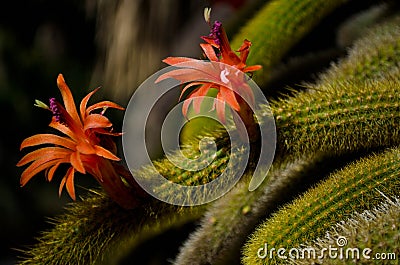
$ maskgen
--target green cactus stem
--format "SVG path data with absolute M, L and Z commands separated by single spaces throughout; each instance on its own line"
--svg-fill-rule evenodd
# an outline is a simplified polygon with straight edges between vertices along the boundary
M 243 264 L 278 264 L 286 262 L 275 255 L 269 255 L 269 251 L 266 258 L 260 258 L 256 253 L 267 244 L 271 250 L 274 246 L 275 249 L 284 248 L 289 249 L 311 241 L 315 238 L 322 236 L 330 227 L 336 224 L 338 220 L 342 220 L 348 218 L 355 212 L 367 209 L 371 210 L 382 201 L 382 194 L 378 190 L 389 196 L 396 196 L 400 186 L 400 181 L 398 177 L 400 173 L 400 150 L 396 148 L 380 154 L 371 155 L 371 157 L 362 159 L 333 174 L 327 179 L 315 187 L 306 192 L 300 197 L 284 207 L 270 218 L 264 221 L 251 236 L 243 251 Z
M 304 265 L 317 262 L 325 264 L 345 264 L 354 258 L 357 259 L 357 264 L 396 264 L 400 253 L 400 226 L 397 224 L 400 219 L 400 202 L 398 198 L 387 198 L 384 202 L 374 209 L 365 211 L 360 214 L 356 213 L 350 218 L 335 225 L 333 230 L 328 231 L 325 237 L 314 240 L 311 245 L 319 254 L 323 248 L 329 248 L 329 246 L 337 247 L 337 243 L 340 238 L 345 238 L 343 249 L 345 252 L 343 260 L 329 258 L 328 256 L 324 259 L 312 258 L 298 259 L 293 262 L 297 265 Z M 364 257 L 361 252 L 369 248 L 372 251 Z M 345 253 L 350 249 L 358 249 L 354 254 L 349 252 Z M 377 254 L 380 256 L 375 256 Z
M 248 236 L 256 227 L 259 221 L 268 217 L 282 205 L 309 188 L 313 184 L 327 176 L 333 170 L 338 167 L 338 159 L 344 165 L 349 161 L 357 158 L 349 155 L 338 157 L 334 159 L 319 154 L 312 157 L 303 157 L 298 160 L 284 164 L 276 165 L 269 174 L 269 181 L 264 182 L 259 188 L 252 192 L 248 192 L 248 181 L 250 174 L 243 177 L 244 179 L 228 194 L 209 207 L 201 221 L 199 228 L 191 234 L 190 238 L 185 242 L 174 264 L 178 265 L 191 264 L 236 264 L 240 259 L 240 255 L 241 249 Z
M 331 85 L 327 84 L 310 93 L 302 92 L 293 98 L 271 104 L 275 116 L 278 133 L 278 139 L 277 158 L 290 159 L 296 158 L 305 153 L 321 151 L 339 154 L 343 152 L 350 152 L 359 149 L 367 149 L 382 146 L 390 146 L 399 142 L 400 107 L 400 79 L 391 78 L 387 80 L 366 82 L 363 86 L 349 82 L 345 82 L 339 85 Z
M 247 61 L 248 65 L 261 64 L 264 68 L 261 72 L 257 72 L 254 78 L 259 85 L 263 86 L 268 78 L 268 71 L 274 64 L 278 63 L 287 52 L 303 37 L 309 32 L 327 15 L 341 5 L 347 2 L 347 0 L 296 0 L 292 1 L 288 0 L 274 0 L 268 2 L 258 11 L 256 15 L 243 26 L 235 36 L 232 41 L 232 47 L 240 47 L 244 39 L 249 39 L 252 43 L 251 54 Z
M 101 191 L 92 191 L 83 199 L 68 206 L 66 213 L 51 221 L 54 225 L 52 230 L 43 232 L 35 246 L 27 250 L 22 250 L 21 264 L 118 264 L 119 259 L 141 242 L 172 227 L 178 227 L 199 217 L 204 210 L 200 207 L 184 208 L 166 204 L 154 199 L 137 208 L 130 210 L 126 210 L 120 207 Z

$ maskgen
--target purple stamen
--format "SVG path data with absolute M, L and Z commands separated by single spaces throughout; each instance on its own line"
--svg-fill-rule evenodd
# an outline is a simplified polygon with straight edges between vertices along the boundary
M 50 98 L 49 101 L 50 104 L 49 105 L 50 110 L 52 111 L 53 115 L 54 116 L 56 121 L 59 122 L 61 121 L 61 113 L 57 105 L 57 102 L 55 98 Z
M 222 23 L 218 21 L 215 21 L 211 29 L 210 35 L 208 36 L 212 37 L 217 45 L 221 45 L 221 35 Z

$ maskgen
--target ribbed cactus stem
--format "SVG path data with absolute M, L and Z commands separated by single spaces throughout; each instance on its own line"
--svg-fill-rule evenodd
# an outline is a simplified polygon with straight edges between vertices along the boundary
M 298 157 L 305 152 L 315 152 L 319 151 L 336 153 L 349 152 L 362 149 L 369 149 L 381 146 L 389 146 L 399 143 L 400 121 L 400 80 L 393 78 L 381 81 L 367 81 L 363 84 L 348 82 L 330 85 L 326 84 L 319 86 L 319 90 L 307 92 L 301 92 L 293 98 L 271 104 L 275 116 L 278 133 L 278 141 L 277 156 L 285 159 Z
M 341 264 L 358 257 L 357 264 L 370 264 L 375 261 L 381 264 L 395 264 L 400 254 L 400 250 L 395 243 L 399 241 L 400 233 L 400 226 L 397 224 L 400 219 L 400 200 L 398 198 L 389 198 L 382 194 L 387 199 L 372 210 L 367 210 L 361 213 L 355 213 L 351 218 L 342 221 L 329 230 L 324 237 L 313 240 L 309 246 L 316 250 L 316 253 L 321 253 L 323 248 L 338 247 L 339 240 L 345 240 L 341 247 L 345 252 L 344 256 L 345 260 L 333 259 L 328 256 L 321 258 L 311 256 L 304 259 L 295 260 L 294 264 L 299 265 L 311 264 L 316 262 L 330 265 Z M 348 250 L 354 250 L 354 253 Z
M 250 175 L 243 176 L 243 180 L 236 185 L 228 194 L 213 204 L 207 211 L 201 222 L 200 226 L 185 243 L 175 261 L 175 265 L 196 264 L 206 264 L 213 263 L 216 259 L 222 264 L 232 264 L 237 263 L 240 259 L 241 248 L 248 238 L 248 236 L 255 228 L 259 221 L 267 217 L 276 210 L 281 205 L 308 188 L 311 184 L 325 175 L 333 168 L 337 165 L 330 159 L 320 155 L 313 157 L 307 156 L 292 162 L 275 166 L 270 172 L 268 178 L 259 188 L 252 192 L 248 192 L 248 182 Z M 347 161 L 347 157 L 341 157 L 342 161 Z
M 126 210 L 120 207 L 101 191 L 92 191 L 87 197 L 68 206 L 66 213 L 52 220 L 54 227 L 49 231 L 43 232 L 34 248 L 22 251 L 23 259 L 19 264 L 117 264 L 120 258 L 141 242 L 166 230 L 173 226 L 178 226 L 194 220 L 200 216 L 205 209 L 201 207 L 184 208 L 166 204 L 154 199 L 141 206 L 131 210 Z
M 286 53 L 303 37 L 309 32 L 327 15 L 341 5 L 348 1 L 346 0 L 273 0 L 264 5 L 251 20 L 246 23 L 233 38 L 231 45 L 234 49 L 238 49 L 245 38 L 252 42 L 252 50 L 247 61 L 248 65 L 261 64 L 264 70 L 255 74 L 254 78 L 259 85 L 263 86 L 269 77 L 268 72 L 270 71 L 270 67 L 279 62 Z
M 268 255 L 263 259 L 257 256 L 258 250 L 268 244 L 270 248 L 288 248 L 297 247 L 323 235 L 330 227 L 336 224 L 337 220 L 342 220 L 348 218 L 355 212 L 372 208 L 383 200 L 380 191 L 389 196 L 396 196 L 400 182 L 399 176 L 400 172 L 400 150 L 396 148 L 381 154 L 362 159 L 333 174 L 326 180 L 283 208 L 272 217 L 264 221 L 253 234 L 244 249 L 243 263 L 248 265 L 261 264 L 284 264 L 285 261 L 280 259 L 277 255 Z

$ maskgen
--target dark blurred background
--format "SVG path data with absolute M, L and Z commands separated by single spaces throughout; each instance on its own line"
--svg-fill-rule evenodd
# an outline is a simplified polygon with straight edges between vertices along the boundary
M 17 162 L 26 152 L 19 152 L 19 145 L 23 139 L 34 134 L 45 132 L 51 117 L 48 112 L 32 106 L 35 99 L 40 99 L 46 102 L 49 97 L 54 96 L 60 98 L 56 83 L 57 74 L 63 72 L 77 96 L 82 95 L 89 82 L 96 52 L 95 44 L 93 40 L 95 35 L 95 17 L 88 16 L 84 6 L 78 1 L 10 1 L 0 9 L 0 109 L 2 114 L 0 146 L 0 167 L 2 171 L 0 179 L 0 210 L 2 214 L 0 221 L 1 244 L 0 249 L 0 264 L 14 264 L 19 253 L 16 249 L 23 249 L 34 242 L 34 237 L 39 236 L 38 232 L 48 228 L 47 219 L 61 212 L 63 207 L 69 199 L 64 195 L 59 199 L 57 193 L 59 178 L 52 183 L 47 183 L 41 173 L 23 188 L 20 188 L 19 179 L 22 169 L 15 166 Z
M 224 20 L 239 9 L 247 1 L 212 1 L 162 0 L 128 0 L 108 1 L 92 0 L 80 1 L 62 0 L 56 1 L 44 0 L 18 1 L 5 2 L 0 9 L 0 113 L 2 113 L 0 147 L 0 210 L 2 214 L 0 221 L 0 264 L 14 264 L 22 250 L 33 244 L 42 231 L 50 228 L 49 219 L 54 216 L 63 212 L 64 206 L 71 201 L 65 192 L 58 198 L 58 189 L 62 172 L 50 183 L 46 182 L 43 173 L 37 175 L 22 189 L 19 184 L 19 177 L 24 168 L 16 168 L 16 163 L 28 150 L 19 151 L 19 146 L 22 140 L 34 134 L 47 132 L 51 116 L 49 112 L 33 106 L 35 98 L 47 102 L 49 97 L 61 98 L 56 85 L 56 78 L 59 73 L 63 74 L 77 102 L 89 91 L 100 85 L 102 89 L 95 95 L 94 100 L 110 99 L 124 106 L 137 86 L 155 71 L 164 66 L 160 61 L 168 55 L 200 57 L 199 36 L 208 34 L 208 27 L 203 20 L 203 8 L 212 5 L 214 10 L 212 16 Z M 84 186 L 98 185 L 90 178 L 76 175 L 77 196 L 85 194 Z M 123 113 L 110 113 L 117 130 L 121 128 Z

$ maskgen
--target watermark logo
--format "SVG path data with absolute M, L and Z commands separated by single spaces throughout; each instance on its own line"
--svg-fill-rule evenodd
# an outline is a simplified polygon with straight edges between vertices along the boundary
M 352 260 L 396 260 L 396 253 L 373 253 L 372 248 L 366 248 L 348 247 L 348 242 L 347 238 L 343 236 L 339 236 L 336 240 L 336 245 L 328 245 L 327 247 L 319 248 L 315 248 L 310 246 L 302 248 L 292 248 L 288 249 L 284 248 L 277 248 L 269 246 L 266 242 L 263 247 L 259 248 L 257 252 L 257 257 L 261 259 L 284 260 L 302 260 L 306 259 L 317 260 L 329 259 Z
M 240 132 L 246 132 L 246 126 L 237 113 L 228 104 L 224 104 L 218 98 L 203 96 L 200 102 L 213 106 L 220 104 L 225 106 L 226 120 L 221 123 L 220 118 L 214 108 L 207 110 L 202 109 L 188 120 L 182 113 L 185 101 L 181 102 L 166 113 L 162 114 L 165 118 L 162 123 L 161 132 L 161 142 L 165 156 L 174 166 L 186 171 L 193 172 L 212 167 L 219 151 L 217 145 L 212 137 L 206 137 L 200 140 L 199 145 L 200 155 L 194 159 L 186 157 L 180 149 L 180 133 L 185 124 L 194 118 L 205 117 L 220 122 L 229 135 L 230 147 L 229 158 L 223 172 L 215 179 L 203 185 L 191 186 L 182 185 L 171 181 L 158 172 L 157 168 L 148 154 L 146 143 L 146 132 L 149 128 L 148 119 L 151 112 L 167 112 L 164 108 L 157 106 L 161 98 L 173 90 L 179 90 L 182 84 L 176 79 L 168 78 L 158 82 L 159 77 L 179 69 L 186 69 L 191 67 L 182 63 L 167 67 L 155 73 L 142 83 L 132 96 L 126 109 L 123 124 L 123 135 L 122 140 L 124 156 L 129 169 L 140 186 L 150 194 L 160 200 L 174 205 L 191 206 L 208 203 L 220 197 L 230 190 L 243 175 L 247 166 L 249 159 L 251 140 L 248 135 L 244 135 Z M 269 109 L 267 100 L 261 90 L 249 76 L 234 67 L 219 62 L 199 61 L 195 67 L 207 74 L 195 78 L 189 82 L 205 82 L 217 84 L 227 87 L 239 95 L 250 106 L 259 126 L 260 136 L 258 141 L 260 152 L 248 189 L 253 192 L 262 182 L 270 169 L 275 153 L 276 137 L 275 123 L 272 113 Z M 144 161 L 135 160 L 136 154 L 141 154 L 145 157 Z M 141 174 L 143 166 L 147 174 Z M 251 88 L 251 98 L 247 88 Z M 217 71 L 217 75 L 209 74 Z

